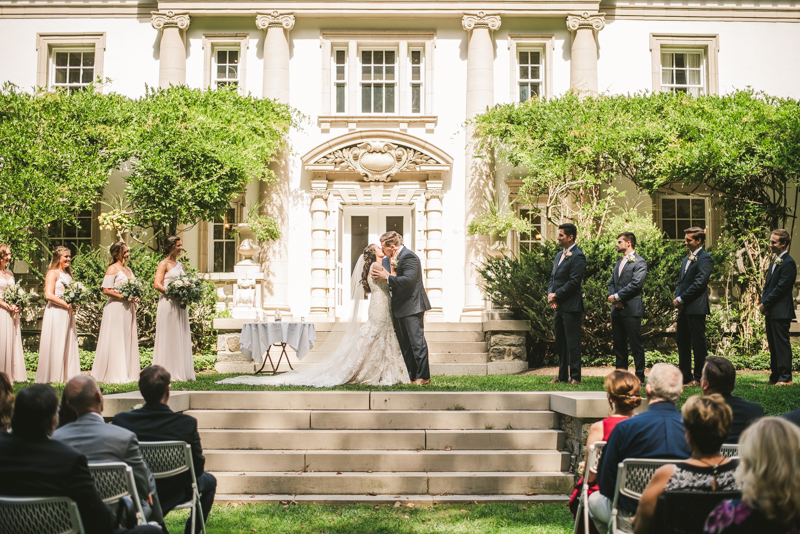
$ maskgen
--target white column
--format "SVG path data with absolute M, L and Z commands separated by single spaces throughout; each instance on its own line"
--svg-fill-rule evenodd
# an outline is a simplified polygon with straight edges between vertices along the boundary
M 501 20 L 499 15 L 489 15 L 481 12 L 476 15 L 465 14 L 462 19 L 462 25 L 469 35 L 467 58 L 466 107 L 466 117 L 468 121 L 494 104 L 494 80 L 493 75 L 494 45 L 492 32 L 500 27 Z M 494 180 L 491 158 L 478 158 L 473 137 L 474 130 L 471 125 L 466 127 L 465 190 L 465 232 L 468 224 L 488 208 L 485 198 L 493 198 Z M 485 306 L 483 292 L 479 289 L 480 277 L 476 267 L 490 243 L 487 236 L 465 236 L 465 300 L 462 315 L 462 321 L 480 321 Z
M 598 80 L 597 69 L 598 51 L 596 37 L 596 33 L 604 28 L 604 13 L 598 13 L 590 14 L 585 12 L 579 15 L 568 15 L 567 20 L 567 27 L 572 31 L 572 40 L 570 66 L 570 87 L 579 93 L 588 95 L 597 94 L 598 90 Z
M 262 292 L 263 298 L 262 306 L 269 316 L 274 316 L 277 309 L 284 315 L 291 315 L 291 309 L 288 303 L 288 285 L 289 271 L 288 260 L 289 218 L 288 214 L 290 178 L 289 152 L 280 152 L 269 168 L 275 173 L 276 181 L 272 183 L 261 182 L 260 197 L 263 204 L 262 213 L 270 216 L 277 220 L 282 236 L 278 241 L 262 244 L 261 257 L 262 269 L 265 273 Z M 288 33 L 293 27 L 295 20 L 294 15 L 274 12 L 267 14 L 257 14 L 256 23 L 258 28 L 265 30 L 263 81 L 262 97 L 288 104 L 290 99 L 289 59 L 290 55 Z
M 427 314 L 428 318 L 443 317 L 443 280 L 442 275 L 443 271 L 442 258 L 443 239 L 442 230 L 442 215 L 443 209 L 442 205 L 443 193 L 441 182 L 435 183 L 428 181 L 428 189 L 425 193 L 426 202 L 425 206 L 426 226 L 426 267 L 425 271 L 427 292 L 432 308 Z
M 311 216 L 311 289 L 310 317 L 319 320 L 329 320 L 332 311 L 329 302 L 329 270 L 331 262 L 328 236 L 329 230 L 327 200 L 329 196 L 329 191 L 322 189 L 313 189 L 311 193 L 311 204 L 310 208 Z M 324 183 L 319 187 L 325 187 Z
M 151 25 L 156 29 L 161 31 L 161 36 L 159 54 L 159 86 L 164 89 L 174 85 L 186 85 L 186 54 L 185 31 L 191 22 L 188 13 L 175 13 L 171 11 L 166 12 L 151 12 Z

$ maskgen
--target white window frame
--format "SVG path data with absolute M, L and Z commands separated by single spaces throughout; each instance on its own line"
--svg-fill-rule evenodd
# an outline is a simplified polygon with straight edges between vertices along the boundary
M 662 63 L 661 69 L 662 73 L 661 84 L 659 88 L 659 92 L 672 92 L 679 88 L 687 88 L 687 93 L 691 94 L 688 90 L 690 88 L 699 88 L 699 96 L 703 96 L 708 94 L 705 63 L 706 65 L 706 60 L 705 53 L 703 49 L 661 47 Z M 692 85 L 688 84 L 688 76 L 686 84 L 663 84 L 663 73 L 665 69 L 677 70 L 673 62 L 673 67 L 664 67 L 663 62 L 663 54 L 687 54 L 687 59 L 689 54 L 700 54 L 700 65 L 699 69 L 690 69 L 688 66 L 680 70 L 699 70 L 700 76 L 700 85 Z
M 331 84 L 331 95 L 332 99 L 331 106 L 333 113 L 338 113 L 343 114 L 349 111 L 348 101 L 349 81 L 349 64 L 348 51 L 346 46 L 337 46 L 332 48 L 330 59 Z M 337 68 L 339 65 L 336 58 L 338 52 L 343 52 L 344 56 L 344 76 L 343 80 L 337 80 Z M 337 107 L 337 89 L 341 85 L 344 89 L 344 97 L 343 108 L 340 112 Z
M 93 47 L 63 47 L 53 46 L 51 50 L 50 58 L 49 89 L 64 89 L 83 88 L 87 87 L 96 80 L 96 53 Z M 95 54 L 95 63 L 92 67 L 93 74 L 91 80 L 87 82 L 80 81 L 76 83 L 69 83 L 69 81 L 61 84 L 57 84 L 56 79 L 56 55 L 59 53 L 91 53 Z M 84 68 L 82 65 L 73 68 L 78 68 L 82 76 Z M 67 76 L 69 75 L 70 66 L 67 66 L 68 71 Z
M 241 48 L 236 46 L 231 46 L 220 45 L 212 47 L 212 51 L 211 82 L 210 87 L 215 88 L 219 88 L 219 83 L 235 81 L 238 89 L 242 81 L 241 78 Z M 235 80 L 227 78 L 224 80 L 217 78 L 219 65 L 218 60 L 218 52 L 237 52 L 239 55 L 239 60 L 236 64 L 236 71 L 237 75 Z
M 516 56 L 516 66 L 517 102 L 522 102 L 520 99 L 520 86 L 524 83 L 530 84 L 538 82 L 539 86 L 538 96 L 540 97 L 544 96 L 545 80 L 545 52 L 544 47 L 526 46 L 518 46 Z M 519 75 L 522 64 L 520 62 L 519 57 L 522 52 L 533 53 L 539 53 L 539 73 L 540 75 L 538 80 L 529 77 L 527 80 L 522 80 Z M 528 65 L 533 65 L 529 63 Z
M 207 221 L 208 233 L 208 237 L 207 272 L 211 273 L 230 272 L 232 271 L 215 271 L 214 262 L 214 244 L 217 242 L 223 242 L 234 241 L 234 266 L 237 262 L 238 248 L 240 239 L 237 235 L 232 239 L 226 239 L 218 240 L 214 238 L 214 230 L 216 225 L 223 225 L 226 223 L 217 223 L 213 220 Z M 244 208 L 241 199 L 230 203 L 229 209 L 234 209 L 237 222 L 229 224 L 235 227 L 242 221 Z
M 425 93 L 426 89 L 425 80 L 425 65 L 426 61 L 424 48 L 419 46 L 409 47 L 408 52 L 407 64 L 408 96 L 407 109 L 410 114 L 422 114 L 425 109 Z M 414 66 L 412 62 L 413 54 L 417 52 L 420 54 L 420 80 L 413 80 L 413 70 Z M 419 111 L 413 111 L 413 92 L 414 86 L 419 86 L 420 96 Z
M 513 33 L 508 36 L 509 61 L 510 59 L 509 102 L 519 103 L 519 61 L 518 51 L 540 51 L 542 64 L 540 70 L 543 80 L 540 88 L 540 97 L 553 97 L 553 52 L 555 48 L 555 34 L 517 34 Z
M 698 34 L 650 34 L 650 45 L 652 61 L 652 92 L 660 92 L 662 84 L 662 61 L 661 57 L 662 51 L 695 52 L 699 50 L 703 51 L 703 71 L 702 76 L 705 82 L 705 90 L 704 94 L 711 95 L 719 94 L 719 38 L 717 34 L 702 35 Z
M 92 250 L 96 244 L 96 234 L 95 229 L 97 218 L 97 214 L 93 208 L 82 210 L 75 210 L 75 220 L 85 219 L 89 220 L 89 237 L 64 236 L 64 221 L 60 220 L 55 220 L 48 224 L 48 229 L 53 225 L 59 225 L 59 232 L 55 236 L 50 236 L 48 231 L 48 238 L 53 245 L 61 245 L 66 246 L 66 242 L 74 242 L 77 250 L 82 244 L 88 244 Z M 88 215 L 81 216 L 81 212 L 88 212 Z
M 518 217 L 523 218 L 522 211 L 530 211 L 535 209 L 539 209 L 540 224 L 537 226 L 540 239 L 523 240 L 521 234 L 516 233 L 516 240 L 515 247 L 518 254 L 522 252 L 524 244 L 541 243 L 546 239 L 547 221 L 542 210 L 542 206 L 537 206 L 525 205 L 517 207 L 516 214 Z
M 38 87 L 52 89 L 54 80 L 54 73 L 55 51 L 74 51 L 78 50 L 85 51 L 93 48 L 95 53 L 95 60 L 93 80 L 104 79 L 104 54 L 106 43 L 105 32 L 97 33 L 37 33 L 37 78 L 36 83 Z M 102 84 L 96 84 L 97 92 L 102 92 Z
M 399 80 L 400 60 L 399 47 L 395 46 L 359 46 L 358 51 L 358 83 L 359 105 L 356 112 L 362 115 L 397 115 L 400 107 L 398 99 L 400 95 L 399 87 L 400 85 Z M 383 62 L 384 74 L 384 80 L 363 80 L 363 52 L 384 52 L 384 58 L 386 52 L 394 52 L 394 64 L 395 72 L 393 81 L 387 84 L 385 68 L 388 64 Z M 367 112 L 363 111 L 363 89 L 365 82 L 370 85 L 379 84 L 384 84 L 384 109 L 386 104 L 385 91 L 387 85 L 394 85 L 394 108 L 391 112 L 386 110 L 379 112 L 371 111 Z M 374 96 L 370 105 L 374 104 Z
M 664 232 L 663 200 L 675 199 L 680 200 L 701 200 L 704 204 L 704 217 L 706 233 L 706 242 L 710 241 L 711 230 L 710 230 L 712 215 L 709 203 L 710 198 L 700 195 L 678 194 L 667 194 L 659 193 L 657 199 L 658 227 Z M 665 240 L 676 241 L 683 241 L 684 237 L 680 235 L 676 224 L 676 239 L 671 239 L 665 235 Z M 693 223 L 689 226 L 695 226 L 694 220 L 691 216 L 691 207 L 689 220 Z M 679 220 L 676 213 L 676 217 L 669 220 Z
M 232 50 L 239 49 L 238 89 L 239 94 L 243 95 L 247 95 L 247 52 L 249 49 L 249 34 L 245 33 L 228 33 L 224 34 L 203 34 L 202 39 L 202 46 L 204 54 L 204 68 L 203 87 L 207 89 L 212 87 L 216 87 L 216 53 L 217 49 Z

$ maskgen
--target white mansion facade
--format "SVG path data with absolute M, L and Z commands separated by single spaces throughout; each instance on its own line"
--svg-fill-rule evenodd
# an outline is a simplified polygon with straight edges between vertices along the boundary
M 291 150 L 275 168 L 280 182 L 275 186 L 252 185 L 221 220 L 199 223 L 184 232 L 184 244 L 194 265 L 222 283 L 232 284 L 237 242 L 225 228 L 239 222 L 259 198 L 268 197 L 284 237 L 270 248 L 261 302 L 266 311 L 324 320 L 334 317 L 349 284 L 350 272 L 361 250 L 386 230 L 397 230 L 424 261 L 425 282 L 434 308 L 428 318 L 442 321 L 479 320 L 484 304 L 473 264 L 486 251 L 487 239 L 466 236 L 466 223 L 486 208 L 484 197 L 514 195 L 515 181 L 494 172 L 485 159 L 473 158 L 466 120 L 498 103 L 526 101 L 532 95 L 556 96 L 572 88 L 591 92 L 684 91 L 695 95 L 723 93 L 749 86 L 780 97 L 800 98 L 800 3 L 764 0 L 677 0 L 444 1 L 394 0 L 383 2 L 306 0 L 274 3 L 238 0 L 0 0 L 0 78 L 22 87 L 76 87 L 99 77 L 112 79 L 110 90 L 135 98 L 145 93 L 145 85 L 207 87 L 235 84 L 243 92 L 288 102 L 311 120 L 290 136 Z M 707 197 L 664 195 L 639 199 L 642 209 L 652 212 L 667 233 L 676 237 L 685 226 L 718 225 Z M 114 237 L 96 224 L 99 204 L 82 228 L 56 230 L 56 239 L 108 245 Z M 110 197 L 124 188 L 124 171 L 113 174 L 105 196 Z M 554 230 L 536 220 L 542 236 L 554 237 Z M 512 249 L 525 245 L 525 236 L 511 236 Z

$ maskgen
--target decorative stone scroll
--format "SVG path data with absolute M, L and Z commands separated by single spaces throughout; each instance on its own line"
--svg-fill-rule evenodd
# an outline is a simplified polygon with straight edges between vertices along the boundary
M 167 11 L 166 13 L 160 12 L 151 12 L 151 24 L 154 29 L 160 30 L 166 28 L 174 27 L 183 30 L 187 29 L 190 24 L 190 17 L 188 13 L 176 13 L 172 11 Z
M 487 15 L 482 11 L 476 14 L 465 14 L 462 18 L 462 26 L 465 31 L 470 31 L 476 28 L 487 28 L 493 31 L 498 30 L 501 24 L 501 19 L 499 15 Z
M 292 14 L 281 14 L 277 11 L 274 11 L 269 14 L 257 14 L 256 20 L 256 24 L 259 29 L 265 30 L 272 27 L 282 27 L 286 30 L 292 30 L 295 23 L 295 16 Z
M 410 147 L 379 140 L 372 140 L 333 150 L 325 154 L 316 160 L 312 165 L 332 165 L 336 171 L 354 171 L 362 175 L 365 181 L 375 181 L 388 182 L 397 173 L 403 171 L 419 171 L 422 165 L 439 165 L 443 164 L 434 158 Z
M 597 13 L 589 14 L 587 11 L 579 15 L 569 15 L 567 18 L 567 26 L 569 30 L 574 31 L 581 29 L 590 29 L 596 31 L 601 31 L 605 25 L 605 13 Z

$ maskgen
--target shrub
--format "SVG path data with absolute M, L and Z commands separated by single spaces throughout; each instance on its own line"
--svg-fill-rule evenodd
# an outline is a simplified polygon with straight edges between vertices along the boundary
M 195 371 L 213 370 L 218 356 L 214 353 L 207 353 L 193 355 L 194 367 Z M 81 371 L 91 371 L 95 356 L 95 351 L 80 350 L 79 353 L 81 365 Z M 24 355 L 26 370 L 32 372 L 36 372 L 38 368 L 38 353 L 32 352 L 26 352 Z M 152 364 L 153 356 L 153 348 L 140 348 L 140 368 L 142 369 Z

